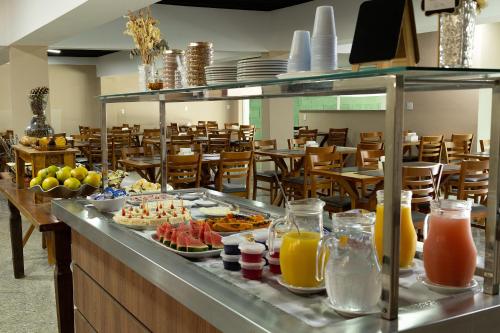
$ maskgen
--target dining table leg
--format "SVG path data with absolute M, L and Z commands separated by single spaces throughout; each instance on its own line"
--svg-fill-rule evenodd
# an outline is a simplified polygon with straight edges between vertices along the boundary
M 10 232 L 12 255 L 12 260 L 14 276 L 17 279 L 24 277 L 24 267 L 23 246 L 22 223 L 20 212 L 16 206 L 9 201 L 8 200 L 8 205 L 10 213 L 10 219 L 9 217 L 10 227 Z

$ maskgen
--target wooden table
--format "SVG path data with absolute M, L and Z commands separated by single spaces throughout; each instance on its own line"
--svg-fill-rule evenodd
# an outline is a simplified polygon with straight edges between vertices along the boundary
M 24 241 L 27 237 L 22 235 L 22 226 L 21 213 L 33 227 L 46 235 L 47 250 L 49 262 L 55 263 L 54 274 L 55 293 L 59 332 L 73 332 L 73 295 L 72 276 L 70 267 L 71 261 L 71 229 L 65 224 L 57 220 L 51 213 L 51 203 L 46 203 L 38 204 L 34 203 L 32 193 L 25 189 L 17 189 L 10 176 L 6 173 L 0 174 L 0 192 L 7 198 L 10 214 L 10 232 L 14 278 L 19 279 L 24 277 L 24 258 L 23 251 Z
M 469 153 L 463 153 L 453 154 L 453 156 L 468 159 L 489 160 L 490 156 L 490 153 L 488 152 L 473 152 Z
M 368 170 L 356 167 L 348 167 L 330 170 L 312 170 L 310 174 L 334 179 L 349 195 L 351 199 L 351 208 L 357 208 L 362 199 L 368 200 L 370 207 L 374 207 L 376 199 L 376 190 L 383 188 L 384 174 L 382 170 Z M 460 165 L 454 164 L 443 164 L 443 175 L 446 179 L 451 175 L 460 173 Z M 375 185 L 375 190 L 371 192 L 369 196 L 365 197 L 358 191 L 358 184 L 362 187 L 369 185 Z M 436 164 L 435 163 L 427 162 L 408 162 L 403 164 L 403 167 L 408 166 L 416 167 L 420 166 L 424 167 Z M 312 188 L 312 192 L 314 193 L 316 189 Z

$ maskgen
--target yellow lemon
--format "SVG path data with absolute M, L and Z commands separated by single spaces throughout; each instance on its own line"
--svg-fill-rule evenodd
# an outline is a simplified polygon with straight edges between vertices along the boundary
M 57 179 L 53 177 L 48 177 L 44 179 L 42 183 L 42 187 L 44 191 L 47 191 L 59 185 L 59 183 Z

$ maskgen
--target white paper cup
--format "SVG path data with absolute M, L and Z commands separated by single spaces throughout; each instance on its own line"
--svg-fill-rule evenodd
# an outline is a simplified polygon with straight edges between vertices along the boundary
M 336 36 L 324 36 L 320 37 L 312 37 L 311 42 L 311 71 L 328 71 L 337 69 L 338 60 L 337 55 L 337 40 Z
M 320 6 L 316 8 L 315 20 L 313 32 L 313 36 L 328 35 L 336 35 L 335 21 L 334 16 L 334 11 L 332 6 Z
M 290 53 L 287 69 L 288 69 L 288 72 L 305 71 L 310 70 L 311 58 L 310 35 L 309 31 L 298 30 L 294 32 Z

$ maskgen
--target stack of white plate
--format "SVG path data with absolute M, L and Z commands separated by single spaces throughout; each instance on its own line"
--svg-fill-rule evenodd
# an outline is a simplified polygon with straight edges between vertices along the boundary
M 254 58 L 250 59 L 246 59 L 238 61 L 237 70 L 237 81 L 255 81 L 262 80 L 273 79 L 279 74 L 287 72 L 287 60 L 264 59 L 258 58 Z
M 206 66 L 205 69 L 206 80 L 208 85 L 217 84 L 232 83 L 237 81 L 237 69 L 235 65 L 229 66 L 231 65 L 213 65 L 209 66 Z

